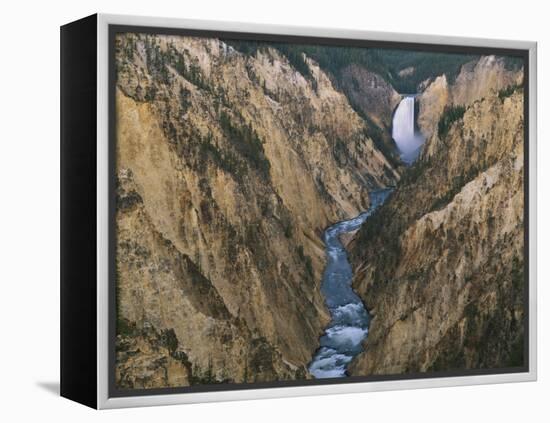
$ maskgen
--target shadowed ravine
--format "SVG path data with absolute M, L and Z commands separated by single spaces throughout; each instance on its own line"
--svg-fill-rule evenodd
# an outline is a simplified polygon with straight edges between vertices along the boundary
M 370 317 L 363 303 L 351 286 L 353 274 L 346 251 L 339 238 L 340 234 L 356 231 L 386 199 L 393 189 L 385 189 L 370 193 L 371 207 L 365 212 L 352 219 L 336 223 L 325 230 L 324 237 L 327 261 L 323 276 L 321 289 L 332 318 L 330 323 L 320 340 L 320 346 L 309 365 L 309 371 L 316 378 L 342 377 L 346 375 L 346 369 L 351 360 L 363 350 L 362 343 L 367 336 Z

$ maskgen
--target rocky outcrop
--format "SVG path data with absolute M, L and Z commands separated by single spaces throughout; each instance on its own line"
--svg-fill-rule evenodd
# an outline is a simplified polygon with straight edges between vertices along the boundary
M 423 91 L 418 97 L 419 108 L 418 123 L 420 129 L 427 139 L 431 138 L 437 131 L 438 120 L 445 107 L 451 105 L 470 105 L 475 101 L 491 95 L 504 88 L 521 84 L 523 79 L 523 70 L 507 69 L 505 57 L 484 56 L 477 60 L 463 65 L 455 81 L 450 84 L 445 75 L 438 76 L 429 83 L 422 82 Z
M 117 355 L 116 378 L 120 389 L 143 389 L 159 387 L 175 387 L 189 385 L 192 379 L 192 368 L 185 354 L 180 351 L 176 354 L 177 340 L 173 330 L 165 331 L 160 335 L 153 326 L 148 325 L 139 330 L 133 325 L 129 325 L 127 321 L 122 320 L 118 323 L 122 327 L 117 338 Z
M 412 66 L 408 66 L 410 67 L 407 67 L 398 71 L 398 76 L 403 78 L 404 77 L 410 76 L 414 74 L 415 72 L 415 68 Z
M 491 56 L 482 56 L 478 61 L 468 63 L 462 66 L 461 70 L 452 87 L 452 100 L 454 104 L 467 105 L 478 99 L 488 96 L 492 92 L 494 92 L 509 86 L 521 84 L 523 79 L 523 70 L 509 70 L 506 66 L 506 58 Z
M 376 73 L 369 71 L 366 67 L 355 64 L 351 64 L 341 70 L 336 81 L 338 87 L 348 98 L 352 106 L 368 121 L 367 134 L 372 138 L 376 145 L 396 168 L 400 168 L 398 149 L 391 135 L 391 129 L 393 113 L 401 100 L 401 96 L 395 90 L 383 77 Z
M 418 113 L 417 122 L 418 126 L 425 138 L 429 138 L 437 132 L 437 123 L 446 106 L 451 103 L 449 85 L 447 81 L 446 75 L 442 75 L 435 78 L 433 82 L 429 83 L 423 92 L 417 97 L 418 109 Z
M 376 73 L 370 72 L 367 68 L 354 64 L 352 64 L 342 69 L 339 80 L 342 89 L 355 107 L 381 127 L 388 128 L 391 126 L 392 114 L 401 99 L 401 97 L 389 83 Z
M 267 48 L 248 56 L 237 52 L 219 40 L 187 37 L 120 34 L 116 41 L 117 75 L 116 106 L 117 126 L 117 303 L 119 327 L 135 328 L 117 338 L 117 384 L 126 388 L 172 386 L 180 384 L 279 380 L 306 378 L 306 366 L 318 345 L 318 338 L 329 318 L 319 288 L 324 259 L 320 235 L 328 223 L 353 216 L 369 206 L 367 190 L 395 184 L 400 175 L 368 136 L 368 126 L 351 107 L 346 96 L 335 89 L 328 76 L 310 59 L 304 58 L 313 79 L 305 79 L 278 50 Z M 174 335 L 173 349 L 163 346 L 159 337 L 168 331 Z M 162 378 L 168 366 L 176 371 L 173 379 Z
M 523 270 L 524 157 L 523 152 L 523 90 L 519 88 L 506 98 L 493 92 L 468 106 L 462 118 L 454 122 L 444 139 L 435 145 L 430 157 L 424 157 L 405 174 L 398 188 L 383 207 L 368 220 L 349 247 L 355 273 L 354 286 L 373 315 L 364 352 L 351 363 L 349 371 L 353 375 L 392 374 L 445 370 L 521 366 L 523 362 L 524 313 L 523 306 L 524 279 Z M 469 89 L 460 92 L 470 93 L 478 91 Z

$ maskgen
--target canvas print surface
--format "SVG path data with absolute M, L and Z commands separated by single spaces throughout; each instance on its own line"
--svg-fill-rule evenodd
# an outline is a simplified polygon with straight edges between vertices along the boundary
M 124 32 L 115 36 L 115 186 L 116 324 L 114 384 L 120 390 L 252 384 L 426 374 L 517 368 L 525 365 L 524 190 L 524 64 L 521 58 L 506 56 L 260 41 Z

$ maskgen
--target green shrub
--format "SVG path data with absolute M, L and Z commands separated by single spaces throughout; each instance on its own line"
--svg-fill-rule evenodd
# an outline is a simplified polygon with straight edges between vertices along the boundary
M 499 99 L 503 100 L 504 99 L 511 96 L 519 87 L 518 85 L 510 85 L 506 87 L 500 90 L 499 89 L 498 95 Z
M 305 262 L 306 270 L 309 276 L 313 277 L 314 276 L 314 272 L 312 262 L 312 260 L 310 256 L 305 256 Z
M 284 230 L 284 234 L 286 238 L 291 238 L 292 234 L 292 224 L 289 220 L 289 222 L 285 222 Z
M 133 336 L 135 331 L 135 327 L 130 321 L 125 318 L 120 317 L 120 314 L 117 309 L 117 314 L 116 331 L 117 335 L 126 336 Z
M 312 80 L 312 77 L 308 66 L 301 50 L 293 48 L 292 44 L 279 43 L 275 44 L 275 48 L 281 52 L 285 56 L 286 56 L 289 62 L 304 78 Z
M 302 262 L 305 258 L 304 250 L 302 245 L 299 245 L 296 250 L 297 250 L 298 255 L 301 261 L 302 259 Z
M 270 163 L 265 154 L 263 147 L 263 143 L 251 125 L 244 123 L 240 125 L 234 123 L 228 114 L 222 111 L 219 119 L 221 128 L 229 142 L 233 145 L 238 152 L 245 158 L 252 168 L 256 169 L 264 178 L 269 179 Z
M 172 329 L 163 330 L 161 334 L 161 341 L 162 345 L 166 347 L 171 355 L 174 354 L 178 347 L 179 343 L 176 335 L 174 329 L 170 328 Z
M 188 89 L 183 87 L 184 86 L 180 86 L 180 104 L 182 111 L 182 113 L 186 113 L 192 103 L 190 99 L 191 93 Z
M 459 105 L 455 106 L 446 106 L 439 120 L 438 125 L 438 135 L 440 139 L 444 139 L 448 133 L 453 123 L 463 118 L 466 109 L 464 106 Z

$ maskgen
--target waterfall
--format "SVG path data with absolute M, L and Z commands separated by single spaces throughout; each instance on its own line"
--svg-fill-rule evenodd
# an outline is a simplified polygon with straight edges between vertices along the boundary
M 415 96 L 405 96 L 399 104 L 395 112 L 392 127 L 392 136 L 395 141 L 400 152 L 402 160 L 410 164 L 417 158 L 424 141 L 423 135 L 415 131 Z

